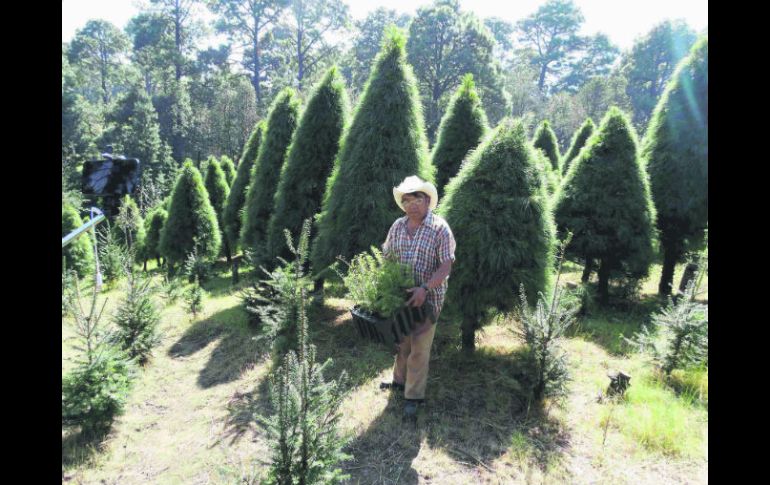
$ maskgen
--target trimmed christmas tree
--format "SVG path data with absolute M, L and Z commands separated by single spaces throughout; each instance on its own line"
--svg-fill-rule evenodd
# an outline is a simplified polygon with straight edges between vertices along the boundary
M 242 210 L 244 206 L 251 175 L 265 129 L 266 122 L 260 121 L 255 126 L 245 146 L 243 154 L 239 162 L 235 179 L 232 184 L 224 211 L 223 221 L 225 228 L 225 233 L 232 254 L 238 250 L 242 218 Z
M 436 185 L 440 198 L 443 194 L 443 190 L 449 179 L 456 175 L 463 160 L 471 149 L 476 148 L 489 128 L 486 115 L 475 87 L 472 74 L 466 74 L 461 85 L 450 100 L 448 107 L 439 127 L 437 140 L 431 156 L 432 164 L 436 169 Z
M 186 162 L 183 167 L 182 171 L 175 184 L 167 220 L 161 233 L 160 252 L 172 266 L 185 261 L 188 254 L 196 248 L 201 257 L 214 258 L 218 255 L 221 244 L 221 237 L 216 214 L 211 204 L 200 173 L 190 162 Z
M 655 212 L 650 194 L 648 178 L 642 166 L 638 155 L 636 135 L 626 115 L 616 107 L 612 107 L 607 113 L 599 128 L 589 139 L 585 147 L 571 165 L 555 197 L 555 215 L 560 231 L 571 231 L 574 235 L 567 253 L 587 261 L 593 259 L 599 262 L 599 296 L 602 303 L 608 302 L 608 282 L 612 273 L 620 272 L 633 278 L 646 277 L 653 255 Z
M 90 230 L 85 234 L 81 235 L 62 249 L 62 254 L 66 268 L 75 271 L 79 278 L 84 277 L 91 272 L 94 264 L 93 257 L 93 236 Z M 68 205 L 62 205 L 62 238 L 84 224 L 75 208 Z
M 268 223 L 274 207 L 274 198 L 285 156 L 297 124 L 300 108 L 300 101 L 292 88 L 286 88 L 276 96 L 269 113 L 267 125 L 250 181 L 245 204 L 240 237 L 241 247 L 254 251 L 255 265 L 269 260 L 266 253 Z
M 693 46 L 689 56 L 681 62 L 659 101 L 649 125 L 642 153 L 649 174 L 652 193 L 657 212 L 657 224 L 659 229 L 663 262 L 662 276 L 659 285 L 659 294 L 670 295 L 675 265 L 684 261 L 688 249 L 697 249 L 708 222 L 708 40 L 705 36 Z
M 232 159 L 226 155 L 220 156 L 220 165 L 224 173 L 228 188 L 232 186 L 236 173 L 234 163 Z
M 562 173 L 566 173 L 570 164 L 579 153 L 581 149 L 585 146 L 586 142 L 595 129 L 595 125 L 592 119 L 588 118 L 580 128 L 573 136 L 569 150 L 562 160 L 561 164 L 562 168 Z
M 220 231 L 223 227 L 223 218 L 224 206 L 229 194 L 229 187 L 226 180 L 225 174 L 219 163 L 215 159 L 208 162 L 205 183 L 205 187 L 209 197 L 209 200 L 217 216 L 217 220 Z M 230 262 L 231 254 L 227 240 L 222 233 L 222 249 L 227 259 L 228 263 Z
M 278 256 L 290 258 L 283 231 L 287 228 L 291 234 L 299 233 L 305 219 L 313 217 L 320 209 L 326 182 L 331 172 L 339 147 L 341 135 L 347 119 L 349 104 L 343 79 L 336 67 L 332 67 L 311 95 L 295 133 L 284 164 L 275 198 L 275 204 L 268 228 L 268 255 L 271 262 Z
M 561 168 L 559 165 L 561 156 L 560 156 L 557 137 L 551 128 L 550 123 L 545 119 L 539 126 L 533 138 L 533 144 L 535 148 L 539 148 L 543 150 L 551 163 L 551 168 L 557 173 L 561 174 Z
M 141 252 L 145 237 L 144 225 L 139 208 L 136 203 L 129 195 L 125 195 L 121 200 L 121 204 L 115 221 L 116 235 L 118 242 L 124 245 L 130 250 L 135 251 L 138 257 Z
M 427 144 L 416 81 L 412 69 L 406 62 L 405 39 L 403 32 L 396 28 L 389 28 L 349 128 L 345 133 L 333 172 L 328 180 L 321 213 L 318 220 L 319 231 L 313 245 L 311 260 L 315 276 L 328 276 L 328 268 L 340 254 L 349 260 L 355 255 L 383 242 L 389 228 L 403 213 L 393 200 L 392 188 L 399 185 L 407 176 L 414 175 L 431 182 L 435 179 L 427 151 Z
M 547 292 L 551 282 L 554 263 L 555 227 L 544 179 L 537 169 L 536 155 L 526 136 L 526 130 L 521 122 L 505 118 L 474 152 L 447 187 L 439 212 L 449 223 L 457 242 L 456 261 L 451 274 L 446 303 L 456 308 L 462 316 L 462 348 L 471 352 L 475 346 L 475 331 L 488 321 L 495 310 L 502 312 L 513 310 L 518 303 L 516 296 L 522 284 L 533 305 L 539 292 Z
M 168 214 L 162 206 L 158 206 L 147 214 L 144 222 L 145 230 L 145 241 L 143 247 L 143 256 L 146 268 L 146 260 L 156 258 L 159 268 L 161 265 L 161 255 L 159 247 L 162 229 L 167 219 Z

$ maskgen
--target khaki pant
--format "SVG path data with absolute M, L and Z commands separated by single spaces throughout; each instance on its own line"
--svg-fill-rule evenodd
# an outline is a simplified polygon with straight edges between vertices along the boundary
M 429 365 L 430 352 L 437 324 L 433 324 L 428 319 L 424 324 L 419 327 L 399 344 L 393 371 L 393 382 L 405 384 L 405 399 L 424 399 Z

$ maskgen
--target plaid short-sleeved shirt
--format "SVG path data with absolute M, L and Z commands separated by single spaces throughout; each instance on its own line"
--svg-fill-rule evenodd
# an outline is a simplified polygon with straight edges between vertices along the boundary
M 427 215 L 413 237 L 408 234 L 407 229 L 408 215 L 398 219 L 392 224 L 383 247 L 384 256 L 396 256 L 403 263 L 408 264 L 412 267 L 415 280 L 418 285 L 428 282 L 441 263 L 450 260 L 455 261 L 455 253 L 456 243 L 450 228 L 446 221 L 429 210 Z M 426 302 L 430 305 L 434 323 L 440 312 L 443 304 L 448 284 L 447 277 L 439 287 L 432 289 L 427 292 Z

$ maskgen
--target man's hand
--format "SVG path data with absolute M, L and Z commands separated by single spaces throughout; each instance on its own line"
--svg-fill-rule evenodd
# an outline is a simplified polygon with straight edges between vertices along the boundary
M 411 293 L 411 296 L 407 302 L 407 306 L 412 306 L 417 307 L 421 306 L 425 301 L 427 295 L 427 291 L 421 287 L 414 287 L 406 290 L 407 292 Z

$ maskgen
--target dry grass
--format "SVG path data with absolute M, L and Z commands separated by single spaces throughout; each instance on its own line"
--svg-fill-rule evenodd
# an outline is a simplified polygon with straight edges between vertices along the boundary
M 595 399 L 608 383 L 607 370 L 623 368 L 634 375 L 631 388 L 640 387 L 645 372 L 641 359 L 623 347 L 617 335 L 634 331 L 657 304 L 649 296 L 631 309 L 615 310 L 589 315 L 567 343 L 573 374 L 569 397 L 564 404 L 546 403 L 542 408 L 530 407 L 523 396 L 524 378 L 518 367 L 520 349 L 511 336 L 504 319 L 480 332 L 477 353 L 469 358 L 460 351 L 458 327 L 441 321 L 433 347 L 427 399 L 415 430 L 401 422 L 401 397 L 379 389 L 379 382 L 389 379 L 394 356 L 388 349 L 361 341 L 350 324 L 347 300 L 327 297 L 326 306 L 316 311 L 311 335 L 321 358 L 333 357 L 332 377 L 344 368 L 349 373 L 349 395 L 343 405 L 343 430 L 352 436 L 347 452 L 355 457 L 342 465 L 353 483 L 409 484 L 416 483 L 707 483 L 707 439 L 689 443 L 684 454 L 649 445 L 624 426 L 634 419 L 619 406 L 614 410 L 603 446 L 603 424 L 609 408 Z M 62 477 L 68 483 L 158 483 L 163 484 L 234 483 L 259 476 L 271 456 L 264 432 L 255 422 L 253 414 L 270 412 L 267 390 L 268 363 L 251 337 L 257 332 L 248 325 L 237 295 L 229 290 L 229 276 L 224 272 L 204 285 L 210 291 L 203 314 L 191 323 L 180 302 L 164 309 L 162 321 L 164 339 L 135 385 L 125 412 L 102 443 L 87 445 L 77 442 L 77 435 L 62 434 Z M 659 387 L 665 402 L 679 404 L 683 419 L 703 437 L 707 432 L 707 407 L 665 387 Z M 63 321 L 63 373 L 71 354 L 69 321 Z M 643 410 L 652 397 L 641 395 L 629 401 Z M 566 280 L 580 279 L 579 269 L 572 269 Z M 115 291 L 110 292 L 108 307 L 119 299 Z M 644 285 L 655 290 L 656 281 Z M 703 375 L 695 380 L 703 387 Z

